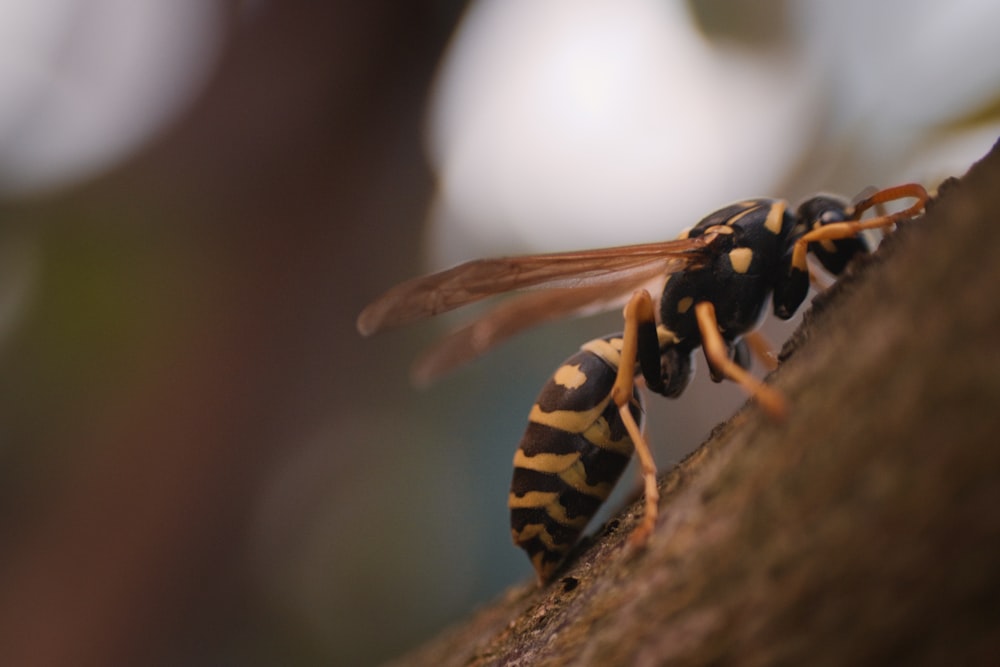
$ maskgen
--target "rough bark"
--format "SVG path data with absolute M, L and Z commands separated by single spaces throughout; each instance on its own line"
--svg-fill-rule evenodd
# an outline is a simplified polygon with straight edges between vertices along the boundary
M 578 547 L 560 577 L 544 589 L 526 582 L 398 662 L 407 665 L 692 665 L 995 664 L 1000 650 L 1000 407 L 1000 151 L 997 147 L 961 180 L 948 182 L 925 216 L 902 227 L 872 256 L 851 266 L 834 287 L 818 297 L 782 353 L 783 363 L 769 380 L 789 397 L 791 414 L 785 423 L 772 423 L 751 405 L 717 428 L 707 442 L 661 478 L 661 518 L 646 550 L 627 549 L 625 539 L 641 514 L 641 502 L 627 508 L 591 542 Z

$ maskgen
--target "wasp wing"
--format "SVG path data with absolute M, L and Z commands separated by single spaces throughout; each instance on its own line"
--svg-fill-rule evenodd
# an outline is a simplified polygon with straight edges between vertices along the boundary
M 416 386 L 425 386 L 524 330 L 543 323 L 567 317 L 582 317 L 604 312 L 623 306 L 637 289 L 644 288 L 655 294 L 662 292 L 666 275 L 657 264 L 646 270 L 631 272 L 615 281 L 573 288 L 553 288 L 530 292 L 507 299 L 479 318 L 451 332 L 424 352 L 412 368 L 411 379 Z
M 703 261 L 714 234 L 695 238 L 591 250 L 474 260 L 440 272 L 408 281 L 393 287 L 363 310 L 357 321 L 358 330 L 364 335 L 370 335 L 380 330 L 410 323 L 472 303 L 491 296 L 518 289 L 545 287 L 577 288 L 617 282 L 624 273 L 660 270 L 665 273 L 696 265 Z

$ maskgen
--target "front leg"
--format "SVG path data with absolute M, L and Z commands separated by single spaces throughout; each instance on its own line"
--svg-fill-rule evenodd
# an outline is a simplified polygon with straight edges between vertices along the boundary
M 853 220 L 828 224 L 808 232 L 797 241 L 793 250 L 792 267 L 802 271 L 807 271 L 806 262 L 806 255 L 809 243 L 827 240 L 835 240 L 855 237 L 864 230 L 888 227 L 902 220 L 914 217 L 924 208 L 929 198 L 925 189 L 917 184 L 908 184 L 879 191 L 859 203 L 855 209 L 855 217 L 858 218 L 866 210 L 881 204 L 903 198 L 914 198 L 918 200 L 909 207 L 896 213 L 878 216 L 866 221 Z

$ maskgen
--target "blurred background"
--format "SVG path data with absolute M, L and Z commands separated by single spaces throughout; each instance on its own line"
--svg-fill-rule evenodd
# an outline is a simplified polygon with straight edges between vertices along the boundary
M 423 3 L 238 0 L 12 0 L 0 2 L 0 585 L 0 665 L 366 665 L 396 656 L 532 573 L 527 559 L 509 543 L 506 502 L 511 459 L 535 395 L 550 372 L 584 340 L 620 329 L 618 316 L 555 324 L 524 336 L 425 391 L 410 387 L 407 366 L 454 318 L 362 340 L 353 321 L 365 304 L 397 281 L 471 257 L 664 240 L 731 200 L 764 194 L 798 200 L 819 190 L 854 195 L 865 187 L 917 180 L 929 186 L 966 170 L 1000 136 L 1000 5 L 989 1 L 731 0 L 437 0 Z M 732 386 L 710 384 L 703 372 L 679 401 L 649 400 L 650 431 L 662 469 L 678 461 L 744 399 Z M 777 345 L 793 324 L 766 329 Z M 617 498 L 636 488 L 630 472 Z

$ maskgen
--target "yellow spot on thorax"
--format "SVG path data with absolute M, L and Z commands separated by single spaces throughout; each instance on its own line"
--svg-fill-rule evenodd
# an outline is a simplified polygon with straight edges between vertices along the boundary
M 783 218 L 786 208 L 786 202 L 782 201 L 777 201 L 772 204 L 765 221 L 765 228 L 775 234 L 779 234 L 781 230 Z
M 743 218 L 757 210 L 760 206 L 759 202 L 751 200 L 751 201 L 742 202 L 739 204 L 745 207 L 745 209 L 731 216 L 726 222 L 728 233 L 732 233 L 732 226 L 739 222 Z
M 743 247 L 733 249 L 729 254 L 730 262 L 734 271 L 740 274 L 745 274 L 749 269 L 753 256 L 753 252 L 750 248 Z
M 553 377 L 555 383 L 568 389 L 576 389 L 585 384 L 587 380 L 587 375 L 580 370 L 580 364 L 574 365 L 562 365 L 556 372 Z
M 715 234 L 733 234 L 734 232 L 733 228 L 727 224 L 725 225 L 714 225 L 705 229 L 704 235 Z M 733 221 L 746 214 L 746 212 L 744 212 L 733 218 Z

